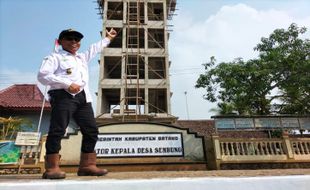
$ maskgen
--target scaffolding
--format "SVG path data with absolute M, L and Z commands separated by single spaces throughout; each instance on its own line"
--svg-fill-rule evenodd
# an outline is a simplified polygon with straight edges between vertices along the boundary
M 99 83 L 99 91 L 98 96 L 97 115 L 102 116 L 109 113 L 120 118 L 123 122 L 130 118 L 136 121 L 155 116 L 160 114 L 164 114 L 168 117 L 176 118 L 170 114 L 170 88 L 168 75 L 170 62 L 168 61 L 167 46 L 167 38 L 169 37 L 166 33 L 172 25 L 167 25 L 166 20 L 171 19 L 174 14 L 176 4 L 176 0 L 158 0 L 154 1 L 142 0 L 97 0 L 99 14 L 103 20 L 103 30 L 114 28 L 118 31 L 118 35 L 111 43 L 109 48 L 114 50 L 116 56 L 102 56 L 100 63 L 102 67 L 101 71 L 102 79 Z M 107 85 L 111 81 L 112 85 Z
M 140 61 L 141 57 L 140 50 L 140 26 L 144 19 L 141 19 L 140 6 L 140 0 L 135 1 L 137 2 L 128 2 L 127 13 L 126 31 L 127 31 L 126 43 L 125 66 L 125 73 L 124 77 L 125 81 L 125 86 L 124 90 L 125 94 L 124 99 L 125 103 L 124 105 L 125 107 L 123 117 L 123 122 L 125 119 L 125 114 L 129 114 L 134 113 L 136 121 L 138 120 L 138 115 L 141 115 L 141 104 L 142 98 L 140 95 L 140 83 L 139 85 L 140 77 Z M 134 90 L 128 87 L 134 83 L 132 80 L 136 80 Z M 130 109 L 129 104 L 133 104 L 137 107 L 134 109 Z

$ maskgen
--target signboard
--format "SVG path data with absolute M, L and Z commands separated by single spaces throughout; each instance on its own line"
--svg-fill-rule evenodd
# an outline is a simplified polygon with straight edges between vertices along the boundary
M 183 146 L 182 133 L 121 133 L 116 134 L 99 134 L 97 143 L 95 149 L 98 157 L 135 157 L 158 156 L 180 156 L 180 157 L 184 155 Z
M 235 124 L 234 119 L 216 119 L 215 121 L 215 125 L 217 129 L 235 129 Z
M 5 164 L 14 164 L 18 163 L 20 155 L 20 147 L 16 146 L 15 145 L 13 141 L 3 141 L 1 142 L 0 143 L 0 165 Z
M 18 132 L 17 135 L 15 142 L 15 145 L 28 145 L 35 146 L 39 144 L 40 138 L 40 133 L 36 132 Z

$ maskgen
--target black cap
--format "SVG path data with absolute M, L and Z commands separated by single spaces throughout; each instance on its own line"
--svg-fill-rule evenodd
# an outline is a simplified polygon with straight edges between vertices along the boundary
M 75 36 L 79 38 L 80 39 L 82 39 L 84 37 L 83 34 L 79 33 L 81 32 L 76 31 L 73 29 L 67 29 L 65 30 L 64 30 L 60 33 L 58 38 L 59 40 L 65 37 L 66 36 Z

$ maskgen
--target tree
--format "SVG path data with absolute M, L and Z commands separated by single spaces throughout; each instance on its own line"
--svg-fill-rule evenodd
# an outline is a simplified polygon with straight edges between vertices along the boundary
M 22 131 L 22 130 L 24 126 L 27 128 L 32 128 L 32 124 L 31 123 L 28 119 L 15 117 L 3 118 L 5 117 L 0 117 L 0 140 L 10 140 L 14 138 L 12 137 L 16 137 L 17 132 Z
M 232 115 L 236 114 L 234 112 L 234 105 L 226 103 L 219 103 L 217 104 L 218 108 L 211 108 L 210 110 L 211 112 L 215 112 L 218 115 Z
M 306 114 L 310 112 L 310 95 L 309 97 L 310 88 L 310 39 L 302 39 L 298 36 L 305 33 L 307 29 L 304 27 L 298 28 L 297 24 L 291 24 L 287 31 L 283 29 L 277 29 L 267 38 L 262 38 L 262 42 L 254 48 L 260 52 L 260 59 L 267 63 L 272 71 L 274 83 L 277 86 L 281 93 L 278 98 L 281 100 L 282 104 L 278 105 L 278 112 L 281 113 L 302 114 Z
M 215 58 L 212 56 L 210 62 L 202 65 L 205 67 L 205 74 L 200 75 L 195 86 L 197 88 L 206 88 L 206 93 L 203 97 L 212 102 L 218 102 L 218 105 L 227 104 L 233 106 L 233 110 L 241 115 L 248 114 L 258 114 L 260 115 L 269 114 L 273 112 L 278 113 L 301 114 L 310 113 L 309 89 L 310 79 L 309 75 L 310 71 L 310 41 L 307 39 L 303 40 L 299 36 L 305 32 L 306 28 L 298 28 L 295 24 L 291 24 L 287 31 L 283 29 L 277 29 L 267 38 L 262 38 L 260 43 L 253 49 L 259 52 L 259 58 L 245 61 L 241 57 L 229 62 L 224 62 L 217 64 Z M 278 93 L 273 93 L 278 90 Z

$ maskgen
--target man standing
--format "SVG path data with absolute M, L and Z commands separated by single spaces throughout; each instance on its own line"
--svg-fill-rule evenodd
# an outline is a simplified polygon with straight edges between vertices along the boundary
M 113 29 L 107 32 L 107 37 L 96 43 L 91 45 L 87 51 L 82 53 L 78 53 L 83 35 L 79 32 L 72 29 L 63 30 L 63 31 L 59 34 L 58 43 L 62 46 L 62 50 L 55 52 L 44 58 L 38 74 L 38 80 L 44 85 L 49 85 L 50 89 L 48 92 L 52 109 L 51 115 L 50 126 L 46 142 L 45 171 L 42 178 L 47 179 L 60 179 L 65 178 L 65 172 L 61 171 L 59 167 L 59 163 L 60 157 L 59 152 L 61 148 L 61 140 L 65 133 L 67 127 L 71 118 L 79 125 L 83 137 L 82 139 L 80 165 L 78 171 L 78 176 L 101 176 L 107 174 L 107 169 L 99 169 L 96 165 L 96 154 L 94 151 L 98 136 L 98 132 L 91 103 L 91 95 L 89 89 L 88 62 L 104 49 L 117 34 Z

